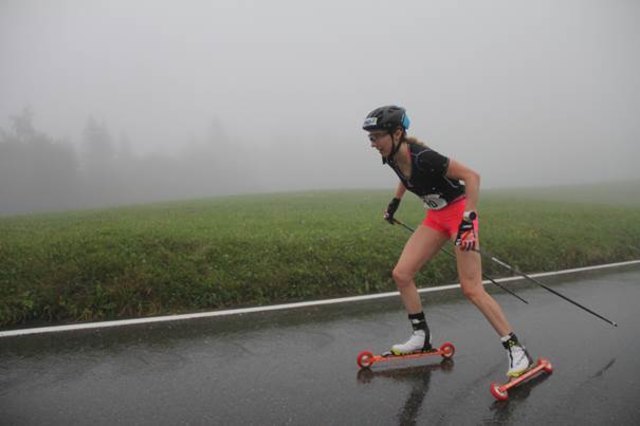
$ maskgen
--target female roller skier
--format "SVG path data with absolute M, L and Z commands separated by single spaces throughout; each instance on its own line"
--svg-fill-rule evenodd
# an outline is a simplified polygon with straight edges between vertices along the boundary
M 384 218 L 393 225 L 394 215 L 407 189 L 422 199 L 427 212 L 424 220 L 408 240 L 392 273 L 413 329 L 412 335 L 406 343 L 392 345 L 391 351 L 396 355 L 431 350 L 431 336 L 414 280 L 415 275 L 443 246 L 449 240 L 455 241 L 457 268 L 462 291 L 466 298 L 478 308 L 497 332 L 508 354 L 509 364 L 507 375 L 515 378 L 527 371 L 532 365 L 532 360 L 524 346 L 519 342 L 501 308 L 492 296 L 486 292 L 482 283 L 481 256 L 473 249 L 479 247 L 477 209 L 480 175 L 468 167 L 431 149 L 407 134 L 410 122 L 405 110 L 397 106 L 384 106 L 371 111 L 364 120 L 363 128 L 368 134 L 371 146 L 380 152 L 383 164 L 388 164 L 398 176 L 400 181 L 397 186 L 394 197 L 384 212 Z

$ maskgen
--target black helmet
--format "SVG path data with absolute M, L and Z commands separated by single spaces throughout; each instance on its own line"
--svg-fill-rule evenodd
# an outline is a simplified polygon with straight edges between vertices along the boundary
M 391 132 L 395 130 L 396 128 L 401 127 L 405 130 L 409 129 L 410 121 L 404 108 L 392 105 L 377 108 L 369 113 L 365 119 L 362 128 L 367 131 L 384 130 Z

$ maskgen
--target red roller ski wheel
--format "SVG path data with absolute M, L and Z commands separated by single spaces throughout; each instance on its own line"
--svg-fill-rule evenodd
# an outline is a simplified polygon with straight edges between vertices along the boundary
M 447 359 L 451 359 L 453 356 L 455 352 L 455 346 L 450 342 L 445 342 L 445 343 L 441 345 L 439 349 L 443 358 Z
M 499 401 L 504 401 L 508 400 L 508 393 L 507 391 L 502 389 L 501 385 L 500 385 L 496 383 L 492 383 L 490 387 L 490 390 L 495 399 Z
M 548 374 L 551 374 L 553 371 L 553 367 L 549 360 L 543 358 L 543 359 L 540 360 L 540 362 L 543 366 L 543 370 Z
M 364 351 L 360 353 L 359 354 L 357 358 L 357 364 L 358 364 L 360 368 L 368 368 L 373 364 L 372 360 L 374 356 L 372 352 L 368 351 Z

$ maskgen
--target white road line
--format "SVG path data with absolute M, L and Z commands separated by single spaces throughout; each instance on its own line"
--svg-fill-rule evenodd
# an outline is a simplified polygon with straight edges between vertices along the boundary
M 44 327 L 10 330 L 0 332 L 0 337 L 22 336 L 26 335 L 113 327 L 141 324 L 186 320 L 201 318 L 216 317 L 299 308 L 344 303 L 377 299 L 398 296 L 398 291 L 368 295 L 338 298 L 303 302 L 235 309 L 198 313 L 152 317 L 133 319 L 97 322 Z M 640 260 L 629 261 L 599 265 L 533 274 L 528 274 L 532 277 L 540 277 L 569 274 L 637 264 L 640 264 Z M 459 283 L 441 286 L 424 288 L 417 290 L 421 293 L 427 293 L 436 292 L 459 288 Z M 506 282 L 524 279 L 522 277 L 514 276 L 494 280 L 498 282 Z M 490 284 L 489 279 L 482 284 Z

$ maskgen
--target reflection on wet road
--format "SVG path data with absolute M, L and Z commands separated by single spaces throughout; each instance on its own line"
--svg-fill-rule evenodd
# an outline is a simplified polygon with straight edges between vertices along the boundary
M 385 351 L 391 343 L 407 338 L 410 329 L 397 299 L 183 322 L 0 339 L 0 424 L 422 424 L 443 424 L 604 423 L 639 424 L 640 330 L 640 272 L 637 267 L 614 273 L 585 275 L 554 283 L 554 288 L 620 323 L 615 329 L 541 289 L 519 283 L 510 285 L 531 302 L 527 306 L 505 293 L 495 293 L 517 331 L 534 356 L 547 356 L 556 368 L 552 376 L 544 375 L 510 392 L 510 401 L 497 403 L 488 391 L 490 382 L 503 380 L 507 360 L 495 334 L 478 312 L 455 292 L 423 296 L 436 345 L 450 339 L 457 347 L 452 362 L 435 357 L 377 365 L 370 370 L 359 370 L 355 359 L 360 350 Z

